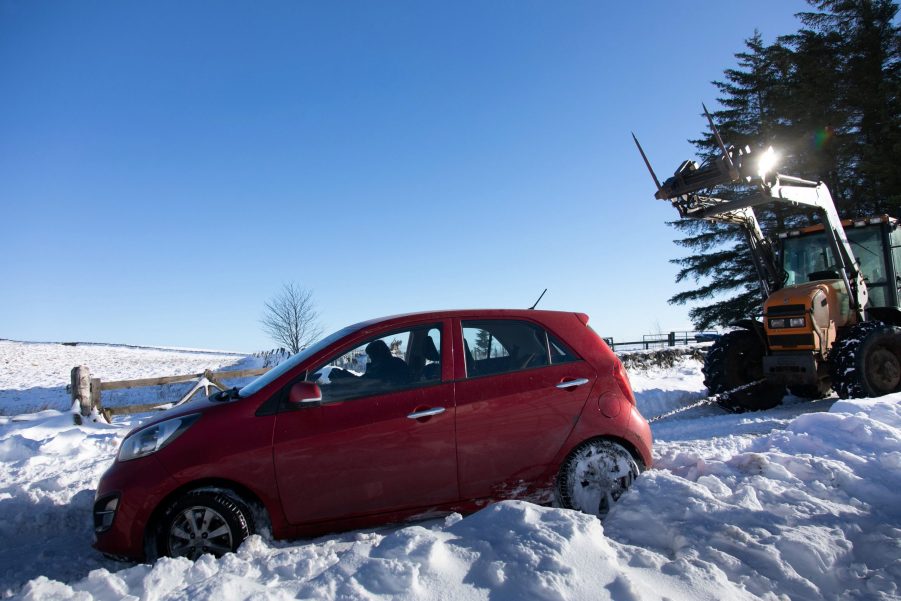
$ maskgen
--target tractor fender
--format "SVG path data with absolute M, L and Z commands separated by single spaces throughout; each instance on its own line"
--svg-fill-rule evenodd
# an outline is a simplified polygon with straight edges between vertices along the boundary
M 901 326 L 901 311 L 894 307 L 868 307 L 867 310 L 868 317 L 872 320 L 880 321 L 889 325 L 896 326 Z
M 763 323 L 753 319 L 743 319 L 728 324 L 732 327 L 745 329 L 754 332 L 757 336 L 764 348 L 768 349 L 767 341 Z

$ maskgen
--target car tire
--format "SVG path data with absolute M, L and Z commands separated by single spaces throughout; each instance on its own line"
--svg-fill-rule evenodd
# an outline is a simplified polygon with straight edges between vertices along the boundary
M 628 489 L 640 473 L 639 464 L 628 450 L 620 444 L 609 440 L 596 439 L 584 442 L 575 448 L 563 463 L 559 471 L 556 483 L 556 499 L 559 506 L 597 516 L 602 519 L 606 517 L 613 505 Z
M 161 520 L 157 535 L 157 551 L 160 556 L 179 557 L 195 560 L 205 553 L 210 553 L 218 557 L 235 550 L 253 531 L 253 524 L 250 510 L 242 501 L 222 490 L 196 490 L 187 493 L 179 498 L 168 507 Z
M 874 321 L 861 323 L 854 326 L 834 345 L 829 357 L 829 363 L 833 388 L 842 399 L 880 396 L 901 390 L 901 328 Z

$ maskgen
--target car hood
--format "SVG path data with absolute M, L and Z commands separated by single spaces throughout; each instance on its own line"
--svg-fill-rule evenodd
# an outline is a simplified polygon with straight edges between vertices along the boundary
M 205 413 L 237 401 L 236 400 L 224 401 L 212 401 L 206 398 L 194 399 L 181 405 L 160 412 L 131 429 L 125 437 L 129 436 L 136 432 L 159 423 L 181 416 L 199 413 Z

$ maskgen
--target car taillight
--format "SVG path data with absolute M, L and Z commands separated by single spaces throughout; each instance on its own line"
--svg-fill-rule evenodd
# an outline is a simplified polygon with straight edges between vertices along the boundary
M 628 401 L 634 406 L 636 402 L 628 376 L 622 363 L 619 359 L 615 359 L 613 367 L 613 375 L 615 380 L 621 391 Z

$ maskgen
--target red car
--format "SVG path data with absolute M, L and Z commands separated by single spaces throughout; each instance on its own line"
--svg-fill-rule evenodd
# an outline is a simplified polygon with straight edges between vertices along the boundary
M 99 482 L 94 509 L 95 547 L 108 555 L 140 560 L 161 555 L 196 557 L 207 552 L 219 555 L 233 550 L 252 532 L 268 528 L 276 538 L 295 538 L 459 511 L 473 511 L 493 500 L 517 498 L 567 507 L 602 516 L 651 460 L 651 433 L 638 410 L 623 366 L 580 313 L 527 310 L 469 310 L 408 314 L 359 323 L 339 331 L 292 357 L 246 386 L 214 395 L 207 401 L 186 404 L 134 429 L 123 441 L 116 460 Z

